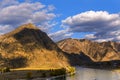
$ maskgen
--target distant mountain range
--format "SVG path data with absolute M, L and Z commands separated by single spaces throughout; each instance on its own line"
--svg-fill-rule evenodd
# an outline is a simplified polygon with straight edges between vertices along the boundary
M 120 60 L 120 43 L 109 41 L 100 43 L 84 39 L 70 39 L 72 38 L 62 40 L 56 43 L 55 43 L 50 39 L 46 33 L 42 31 L 34 25 L 30 23 L 29 24 L 25 24 L 19 27 L 11 32 L 8 33 L 0 36 L 0 67 L 4 67 L 17 68 L 25 67 L 40 68 L 55 68 L 66 67 L 70 65 L 81 65 L 82 63 L 86 64 L 90 62 L 100 62 L 116 60 Z
M 110 41 L 106 42 L 100 42 L 102 43 L 92 41 L 85 39 L 74 39 L 70 38 L 68 39 L 62 40 L 58 42 L 57 43 L 60 48 L 65 52 L 71 54 L 81 55 L 81 53 L 85 55 L 91 59 L 92 61 L 96 62 L 109 61 L 116 60 L 120 60 L 120 43 Z M 89 58 L 88 61 L 90 61 Z

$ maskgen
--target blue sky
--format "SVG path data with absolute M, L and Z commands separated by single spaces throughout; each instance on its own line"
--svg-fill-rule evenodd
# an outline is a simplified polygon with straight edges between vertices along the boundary
M 36 13 L 34 12 L 40 12 L 37 14 L 38 18 L 43 18 L 41 19 L 35 19 L 37 18 L 31 19 L 34 17 L 27 19 L 22 18 L 26 22 L 25 23 L 29 22 L 31 22 L 38 26 L 41 29 L 46 32 L 47 32 L 50 37 L 55 41 L 61 40 L 62 39 L 71 37 L 74 38 L 85 38 L 98 41 L 110 41 L 108 40 L 116 41 L 120 41 L 120 25 L 119 23 L 120 19 L 119 15 L 120 9 L 120 5 L 119 7 L 120 0 L 11 0 L 11 2 L 8 1 L 10 0 L 0 0 L 1 1 L 0 3 L 3 4 L 4 4 L 1 8 L 1 10 L 6 9 L 6 8 L 14 5 L 22 5 L 23 3 L 28 4 L 26 3 L 33 4 L 36 4 L 33 6 L 34 7 L 36 6 L 35 5 L 41 6 L 43 7 L 41 8 L 39 7 L 36 11 L 35 9 L 32 11 L 31 9 L 32 14 L 29 16 L 33 15 L 36 16 Z M 3 29 L 0 30 L 1 34 L 5 33 L 11 30 L 12 30 L 18 26 L 17 23 L 20 24 L 24 24 L 24 22 L 21 21 L 22 19 L 16 18 L 17 15 L 13 15 L 16 19 L 12 19 L 9 17 L 11 16 L 10 14 L 8 19 L 12 20 L 8 22 L 8 20 L 0 21 L 0 24 Z M 42 9 L 43 11 L 44 15 L 48 15 L 44 17 L 38 16 L 41 15 L 41 14 Z M 22 23 L 16 22 L 16 24 L 12 24 L 12 21 L 14 20 L 19 21 Z M 22 8 L 29 9 L 30 6 L 27 7 L 23 7 Z M 1 18 L 5 19 L 3 18 L 9 15 L 5 15 Z M 50 6 L 51 10 L 47 9 L 50 8 L 47 6 Z M 6 6 L 4 6 L 6 4 L 10 4 Z M 15 13 L 19 14 L 19 11 Z M 22 7 L 18 7 L 17 6 L 15 7 L 20 8 Z M 34 3 L 39 3 L 41 4 L 37 4 Z M 15 9 L 14 7 L 13 11 Z M 8 12 L 10 11 L 9 9 Z M 15 27 L 10 27 L 13 26 Z M 5 30 L 7 31 L 2 31 Z M 26 17 L 25 15 L 24 17 Z M 9 28 L 7 29 L 5 28 Z M 2 15 L 2 12 L 1 13 Z M 39 21 L 36 21 L 37 20 Z
M 120 9 L 119 3 L 120 5 L 120 0 L 37 0 L 35 1 L 39 1 L 46 5 L 50 5 L 51 4 L 55 6 L 56 8 L 56 10 L 54 12 L 58 14 L 63 14 L 60 18 L 60 19 L 64 19 L 69 16 L 72 16 L 80 13 L 83 12 L 91 10 L 96 11 L 102 11 L 100 10 L 104 11 L 108 11 L 110 13 L 118 13 Z

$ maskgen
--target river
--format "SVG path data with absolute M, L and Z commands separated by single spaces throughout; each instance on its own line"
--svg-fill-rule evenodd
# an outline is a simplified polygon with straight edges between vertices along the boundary
M 69 76 L 65 79 L 68 80 L 120 80 L 120 73 L 116 71 L 104 70 L 96 69 L 86 68 L 76 67 L 76 74 L 73 76 Z
M 88 68 L 76 67 L 76 74 L 74 76 L 60 77 L 55 78 L 55 77 L 44 79 L 39 79 L 41 78 L 35 79 L 32 80 L 120 80 L 120 70 L 119 72 L 117 71 L 108 70 L 94 69 Z

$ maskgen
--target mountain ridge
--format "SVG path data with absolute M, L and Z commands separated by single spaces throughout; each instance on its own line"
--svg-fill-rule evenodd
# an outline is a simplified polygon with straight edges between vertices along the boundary
M 65 52 L 70 54 L 72 53 L 76 54 L 80 54 L 80 52 L 82 52 L 86 55 L 90 57 L 93 61 L 97 62 L 102 61 L 118 60 L 120 60 L 120 43 L 116 42 L 108 41 L 110 42 L 101 42 L 101 43 L 85 39 L 75 39 L 70 38 L 57 42 L 58 46 Z

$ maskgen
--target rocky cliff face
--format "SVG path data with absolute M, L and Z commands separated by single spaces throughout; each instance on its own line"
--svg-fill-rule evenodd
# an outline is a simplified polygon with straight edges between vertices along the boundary
M 33 67 L 51 68 L 66 67 L 64 66 L 68 65 L 67 60 L 64 56 L 63 53 L 53 41 L 49 38 L 45 32 L 43 32 L 34 25 L 32 24 L 26 24 L 19 27 L 13 31 L 9 33 L 5 34 L 1 36 L 0 37 L 0 66 L 8 66 L 13 68 L 26 67 Z
M 106 61 L 116 60 L 120 60 L 120 43 L 114 42 L 112 42 L 108 41 L 110 42 L 104 42 L 100 43 L 91 41 L 89 40 L 83 39 L 77 40 L 79 39 L 73 39 L 69 38 L 71 39 L 67 39 L 60 41 L 57 43 L 60 48 L 65 52 L 69 53 L 70 54 L 81 54 L 81 52 L 87 56 L 93 61 L 97 62 Z

